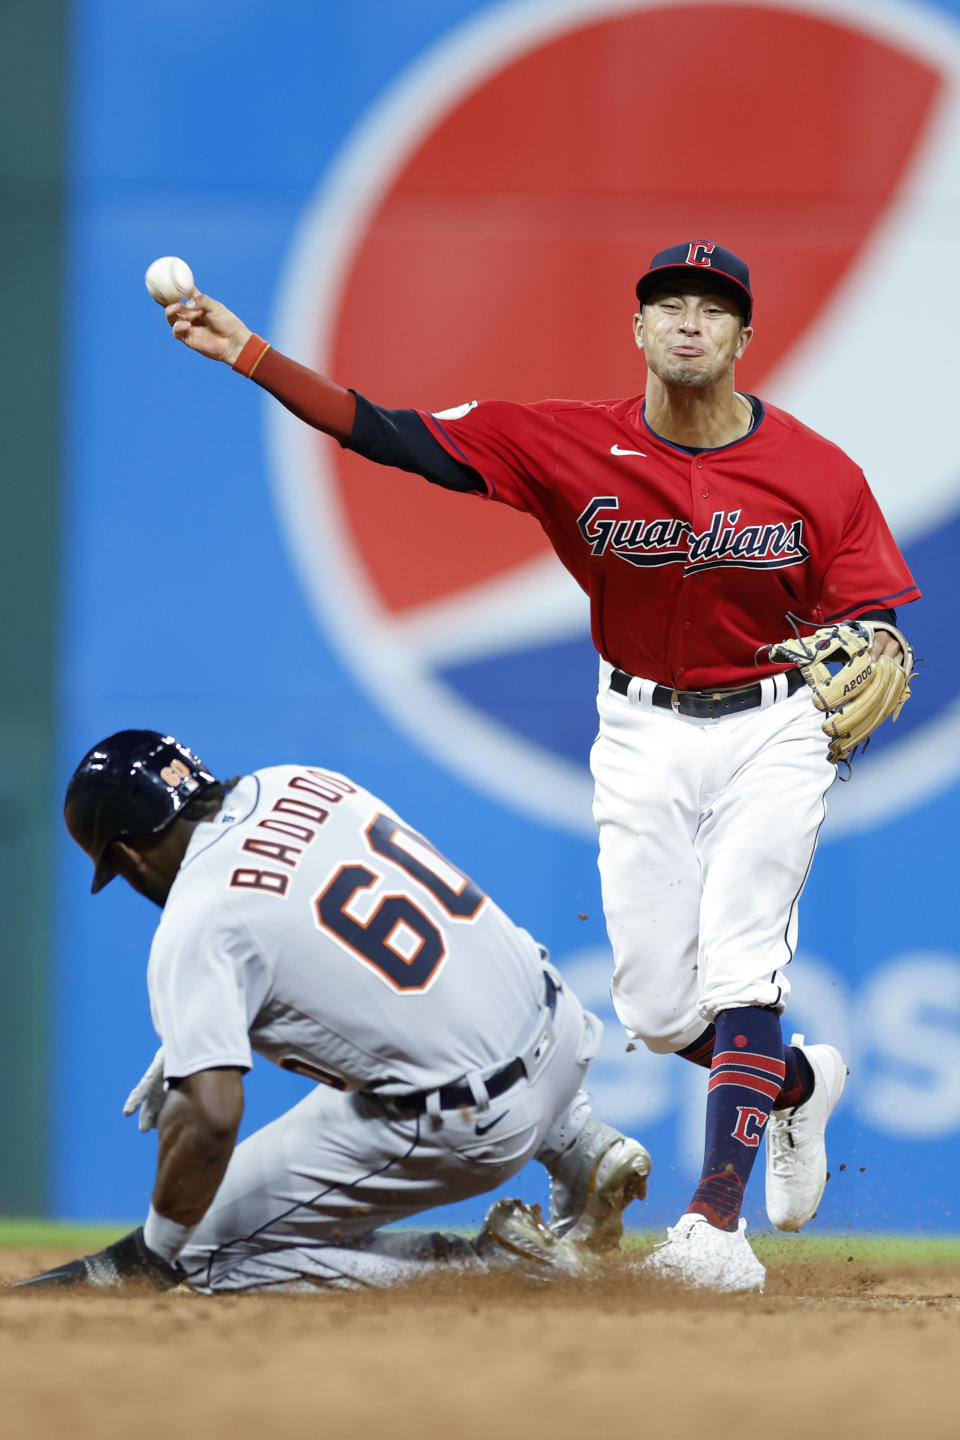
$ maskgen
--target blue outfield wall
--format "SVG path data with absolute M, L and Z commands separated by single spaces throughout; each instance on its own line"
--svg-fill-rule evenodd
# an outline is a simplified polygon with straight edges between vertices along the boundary
M 281 347 L 383 402 L 437 408 L 480 396 L 623 395 L 643 385 L 629 333 L 633 280 L 657 247 L 709 233 L 750 257 L 758 295 L 757 335 L 741 381 L 834 438 L 862 462 L 927 596 L 901 618 L 926 659 L 911 706 L 834 790 L 804 901 L 788 1026 L 842 1045 L 852 1077 L 831 1132 L 831 1173 L 819 1227 L 944 1232 L 960 1229 L 960 963 L 952 903 L 960 721 L 944 645 L 960 498 L 960 458 L 943 337 L 951 322 L 939 264 L 951 260 L 960 218 L 960 3 L 666 4 L 358 0 L 349 10 L 324 3 L 138 4 L 76 0 L 72 10 L 65 457 L 58 793 L 84 750 L 114 729 L 139 725 L 175 732 L 223 776 L 267 764 L 307 760 L 344 770 L 383 795 L 537 936 L 608 1027 L 590 1082 L 597 1110 L 642 1137 L 656 1160 L 645 1223 L 670 1223 L 687 1200 L 700 1143 L 705 1075 L 676 1061 L 629 1050 L 612 1012 L 585 761 L 595 726 L 586 608 L 524 519 L 364 468 L 297 424 L 251 385 L 176 346 L 141 277 L 158 254 L 184 255 L 200 283 Z M 156 1147 L 119 1110 L 155 1050 L 143 975 L 156 912 L 118 884 L 91 900 L 88 863 L 61 833 L 58 849 L 49 1212 L 73 1220 L 139 1217 L 148 1203 Z M 247 1132 L 302 1094 L 304 1083 L 259 1061 L 247 1083 Z M 670 108 L 670 68 L 681 38 L 721 56 L 716 96 L 705 57 L 688 115 Z M 544 1177 L 532 1169 L 512 1189 L 542 1199 Z M 474 1221 L 486 1199 L 447 1213 L 446 1220 Z M 760 1176 L 746 1214 L 763 1224 Z

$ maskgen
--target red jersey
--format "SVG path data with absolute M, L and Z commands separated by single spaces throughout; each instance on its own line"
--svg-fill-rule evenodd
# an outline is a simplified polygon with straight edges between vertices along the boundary
M 783 668 L 753 660 L 758 649 L 791 634 L 790 614 L 813 627 L 910 602 L 920 595 L 861 470 L 837 447 L 779 409 L 766 405 L 759 421 L 746 437 L 696 455 L 659 437 L 646 425 L 642 396 L 612 402 L 547 401 L 530 404 L 488 401 L 434 414 L 419 412 L 432 434 L 451 456 L 478 471 L 489 498 L 536 516 L 560 559 L 590 598 L 592 638 L 601 656 L 626 671 L 682 690 L 740 685 Z

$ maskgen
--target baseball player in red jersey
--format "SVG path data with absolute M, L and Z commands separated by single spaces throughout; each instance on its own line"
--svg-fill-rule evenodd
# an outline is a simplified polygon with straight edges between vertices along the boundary
M 874 663 L 900 662 L 907 648 L 896 626 L 896 607 L 920 596 L 860 469 L 839 449 L 791 416 L 735 388 L 735 365 L 753 339 L 750 279 L 746 262 L 714 241 L 692 241 L 658 253 L 638 283 L 634 334 L 649 371 L 645 394 L 616 401 L 471 402 L 446 411 L 387 410 L 280 355 L 219 303 L 198 293 L 166 311 L 176 339 L 252 378 L 302 419 L 376 462 L 415 472 L 434 483 L 535 514 L 559 557 L 590 597 L 592 636 L 600 657 L 599 734 L 591 754 L 605 916 L 614 956 L 613 1002 L 629 1036 L 710 1069 L 703 1171 L 686 1212 L 644 1264 L 647 1273 L 688 1288 L 760 1290 L 765 1271 L 747 1241 L 740 1213 L 744 1188 L 763 1139 L 767 1150 L 766 1205 L 774 1226 L 797 1231 L 814 1215 L 826 1178 L 825 1128 L 845 1083 L 846 1065 L 831 1045 L 783 1044 L 780 1019 L 790 992 L 784 972 L 796 945 L 797 908 L 836 771 L 802 675 L 772 661 L 768 648 L 797 625 L 811 632 L 842 622 L 862 622 Z

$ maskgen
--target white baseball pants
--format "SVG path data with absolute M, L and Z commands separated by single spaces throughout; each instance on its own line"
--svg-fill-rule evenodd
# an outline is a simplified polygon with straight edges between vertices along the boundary
M 379 1232 L 378 1227 L 491 1190 L 505 1182 L 542 1151 L 545 1157 L 572 1144 L 591 1110 L 580 1085 L 600 1042 L 602 1025 L 566 987 L 560 987 L 552 1020 L 552 1043 L 535 1072 L 483 1106 L 399 1118 L 383 1100 L 358 1092 L 340 1092 L 320 1084 L 292 1109 L 242 1142 L 235 1151 L 215 1200 L 179 1258 L 191 1287 L 206 1293 L 380 1286 L 400 1282 L 434 1267 L 439 1260 L 483 1268 L 466 1240 L 422 1231 Z
M 712 720 L 688 718 L 651 705 L 653 681 L 633 680 L 627 697 L 609 689 L 611 666 L 601 659 L 598 702 L 599 732 L 591 753 L 604 911 L 615 964 L 611 998 L 626 1032 L 658 1053 L 675 1052 L 692 1043 L 721 1010 L 749 1006 L 784 1008 L 790 989 L 783 970 L 793 956 L 797 930 L 797 904 L 811 864 L 835 768 L 828 760 L 820 716 L 806 686 L 780 700 L 773 679 L 765 680 L 762 706 Z

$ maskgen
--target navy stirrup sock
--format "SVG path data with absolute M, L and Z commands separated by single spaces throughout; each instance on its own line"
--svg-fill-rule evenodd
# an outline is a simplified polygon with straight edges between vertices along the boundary
M 794 1046 L 783 1046 L 785 1073 L 783 1086 L 773 1108 L 782 1109 L 795 1107 L 805 1102 L 812 1094 L 814 1083 L 812 1070 L 803 1052 Z M 715 1044 L 716 1027 L 710 1023 L 694 1043 L 677 1052 L 680 1057 L 705 1068 L 711 1068 Z
M 730 1231 L 736 1230 L 745 1187 L 761 1144 L 768 1117 L 783 1088 L 786 1070 L 779 1014 L 769 1009 L 752 1007 L 723 1011 L 715 1021 L 715 1040 L 708 1091 L 704 1164 L 699 1183 L 687 1212 L 704 1215 L 713 1226 Z
M 785 1076 L 783 1087 L 773 1107 L 779 1109 L 793 1108 L 805 1102 L 813 1092 L 815 1082 L 812 1069 L 804 1053 L 795 1046 L 784 1046 Z
M 705 1068 L 711 1068 L 716 1032 L 716 1026 L 710 1023 L 701 1035 L 691 1044 L 677 1052 L 680 1057 Z

